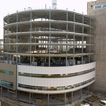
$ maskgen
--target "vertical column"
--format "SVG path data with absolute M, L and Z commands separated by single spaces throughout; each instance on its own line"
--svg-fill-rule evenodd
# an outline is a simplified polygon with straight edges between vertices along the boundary
M 49 106 L 49 93 L 48 96 L 48 102 L 47 106 Z
M 74 33 L 73 38 L 73 42 L 74 40 L 73 45 L 73 65 L 74 65 L 77 63 L 74 64 L 75 60 L 75 55 L 74 57 L 75 51 L 75 13 L 74 11 L 73 18 L 73 23 L 74 21 L 73 28 Z
M 67 50 L 68 52 L 68 11 L 67 9 L 66 18 L 66 23 L 67 21 L 66 26 L 66 32 L 67 30 L 66 39 L 66 55 L 68 54 Z M 66 57 L 66 66 L 68 65 L 67 62 L 68 64 L 67 57 L 67 55 Z
M 19 56 L 19 63 L 21 63 L 20 58 L 21 60 L 21 56 Z
M 12 54 L 12 63 L 14 63 L 14 56 Z
M 2 88 L 2 84 L 1 87 L 1 96 L 2 94 L 2 90 L 3 92 Z
M 91 49 L 91 17 L 90 19 L 90 25 L 89 30 L 90 28 L 89 35 L 89 64 L 91 61 L 90 57 Z
M 16 93 L 16 98 L 15 98 L 17 102 L 18 98 L 18 93 L 17 88 L 15 92 L 16 92 L 15 95 Z
M 9 87 L 7 90 L 7 96 L 9 99 Z
M 32 43 L 35 43 L 35 39 L 33 35 Z M 35 47 L 34 49 L 34 44 L 32 48 L 34 54 Z
M 88 93 L 87 93 L 89 96 L 89 85 L 88 88 Z
M 73 104 L 73 91 L 71 94 L 71 104 Z
M 9 51 L 9 45 L 6 45 L 7 49 L 7 59 L 9 65 L 9 53 L 8 55 Z M 9 43 L 9 34 L 8 36 L 9 32 L 9 27 L 8 25 L 7 32 L 7 43 Z M 7 21 L 9 25 L 9 13 L 8 15 L 8 18 Z
M 18 98 L 17 89 L 18 84 L 17 79 L 18 75 L 17 66 L 17 54 L 16 57 L 16 102 Z M 16 28 L 16 32 L 18 32 L 18 20 L 19 22 L 18 17 L 18 10 L 17 12 L 16 19 L 17 23 Z M 16 43 L 18 43 L 18 34 L 16 34 Z M 16 54 L 18 52 L 18 48 L 16 44 Z M 14 59 L 14 56 L 13 57 Z
M 31 60 L 32 48 L 32 20 L 31 22 L 32 18 L 32 10 L 30 8 L 30 66 L 31 64 Z
M 16 43 L 19 43 L 18 42 L 18 33 L 17 35 L 18 29 L 18 12 L 17 10 L 16 21 L 17 21 L 16 28 Z M 18 45 L 16 44 L 16 65 L 18 62 L 18 54 L 17 56 L 18 50 Z
M 32 104 L 35 104 L 35 101 L 33 101 L 34 97 L 33 96 L 33 92 L 31 96 Z
M 93 21 L 92 23 L 93 19 L 91 22 L 91 25 L 93 27 L 92 29 L 93 31 L 93 57 L 94 55 L 93 63 L 95 60 L 95 54 L 94 56 L 95 52 L 95 35 L 94 31 L 95 29 L 92 25 L 93 24 L 95 23 Z
M 30 104 L 32 100 L 31 97 L 31 93 L 29 93 L 29 104 Z
M 66 106 L 66 92 L 64 95 L 64 103 Z
M 81 59 L 82 63 L 81 61 L 82 65 L 84 63 L 83 59 L 83 55 L 84 51 L 83 52 L 84 48 L 84 35 L 82 35 L 82 58 Z M 82 34 L 84 34 L 84 26 L 83 24 L 82 27 Z M 84 24 L 84 14 L 82 17 L 82 23 Z
M 41 53 L 43 53 L 43 38 L 45 37 L 41 36 Z
M 4 47 L 7 45 L 4 45 L 5 43 L 5 28 L 4 29 L 4 35 L 3 44 L 3 62 L 5 62 L 5 54 L 4 53 L 6 48 Z M 5 21 L 3 19 L 4 27 L 5 27 Z
M 80 99 L 82 99 L 82 89 L 80 89 Z
M 35 51 L 38 53 L 36 47 L 37 45 L 34 46 Z M 34 38 L 34 40 L 35 44 L 36 44 L 37 40 L 36 42 L 36 38 Z
M 49 11 L 49 68 L 50 66 L 50 56 L 51 44 L 51 8 Z

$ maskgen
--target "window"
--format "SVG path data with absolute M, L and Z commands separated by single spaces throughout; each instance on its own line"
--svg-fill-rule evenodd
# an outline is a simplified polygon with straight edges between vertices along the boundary
M 20 76 L 33 77 L 47 78 L 57 78 L 70 77 L 81 75 L 89 73 L 96 70 L 95 69 L 94 67 L 93 69 L 91 69 L 79 72 L 74 73 L 62 74 L 50 74 L 52 75 L 44 74 L 39 74 L 25 73 L 19 72 L 18 75 Z
M 33 86 L 21 84 L 18 84 L 19 87 L 28 89 L 39 90 L 51 91 L 62 90 L 72 89 L 86 84 L 94 80 L 96 78 L 93 78 L 91 79 L 77 84 L 65 86 L 53 87 L 47 87 L 37 86 Z
M 9 75 L 13 75 L 13 72 L 11 71 L 5 70 L 1 70 L 0 68 L 0 73 L 8 74 Z

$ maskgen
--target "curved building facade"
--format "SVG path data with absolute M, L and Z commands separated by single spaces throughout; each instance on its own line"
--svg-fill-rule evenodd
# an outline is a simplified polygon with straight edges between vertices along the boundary
M 16 90 L 25 92 L 41 94 L 46 94 L 50 95 L 55 94 L 65 94 L 65 98 L 66 94 L 72 92 L 77 91 L 86 87 L 92 84 L 95 80 L 95 70 L 94 47 L 94 27 L 92 23 L 93 23 L 94 19 L 85 15 L 84 15 L 70 11 L 64 10 L 42 9 L 40 10 L 33 10 L 23 11 L 8 15 L 8 16 L 4 17 L 4 62 L 7 64 L 11 64 L 16 66 L 16 81 L 15 85 L 13 85 Z

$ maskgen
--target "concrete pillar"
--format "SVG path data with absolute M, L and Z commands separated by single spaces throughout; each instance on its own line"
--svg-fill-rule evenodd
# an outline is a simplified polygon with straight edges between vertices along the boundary
M 7 96 L 9 99 L 9 89 L 7 89 Z
M 20 64 L 20 60 L 21 56 L 19 56 L 19 62 Z
M 47 106 L 49 106 L 49 93 L 48 95 Z
M 73 104 L 73 91 L 71 94 L 71 104 Z
M 75 46 L 73 43 L 73 64 L 74 66 L 75 56 L 74 58 L 75 50 Z M 74 12 L 73 16 L 74 14 L 73 18 L 73 22 L 75 22 L 75 12 Z M 75 33 L 74 33 L 73 37 L 73 40 L 75 44 Z M 73 33 L 74 31 L 75 32 L 75 23 L 73 25 Z
M 7 45 L 4 45 L 5 43 L 5 36 L 2 37 L 4 37 L 3 42 L 3 51 L 5 52 L 5 46 Z M 5 54 L 3 52 L 3 62 L 5 62 Z M 3 19 L 3 23 L 5 27 L 5 21 Z M 5 34 L 5 29 L 3 30 L 4 32 L 4 36 Z
M 80 89 L 80 98 L 82 101 L 82 89 Z
M 89 95 L 90 89 L 89 91 L 89 86 L 87 87 L 88 89 L 87 95 Z
M 2 94 L 2 85 L 1 87 L 1 96 Z
M 51 64 L 50 63 L 50 59 L 51 59 L 49 55 L 49 62 L 48 60 L 49 64 L 49 68 Z
M 16 20 L 17 24 L 16 25 L 16 32 L 18 32 L 18 12 L 17 10 Z M 18 34 L 16 34 L 16 43 L 18 43 Z M 16 54 L 16 65 L 18 62 L 18 56 Z M 18 45 L 16 45 L 16 53 L 18 53 Z
M 68 50 L 68 44 L 67 46 L 68 42 L 68 34 L 66 34 L 66 55 L 68 52 L 67 53 Z M 68 12 L 67 10 L 66 17 L 66 23 L 67 21 L 66 26 L 66 31 L 68 31 Z M 66 58 L 66 67 L 67 65 L 67 61 L 68 63 L 67 59 L 67 55 Z
M 7 61 L 9 65 L 9 54 L 7 54 Z M 7 52 L 9 52 L 9 45 L 5 45 L 7 46 Z M 8 26 L 7 30 L 7 34 L 9 34 L 9 26 Z M 9 25 L 9 14 L 8 15 L 8 19 L 7 20 Z M 9 36 L 6 38 L 8 38 L 7 42 L 8 41 L 7 43 L 9 43 Z
M 18 91 L 16 89 L 16 95 L 15 93 L 16 97 L 17 98 L 15 98 L 17 102 L 18 100 Z
M 31 46 L 32 40 L 32 32 L 31 34 L 32 28 L 32 21 L 30 21 L 30 48 L 29 53 L 31 54 L 32 50 L 32 44 Z M 32 10 L 30 10 L 30 20 L 32 20 Z M 32 60 L 31 62 L 31 56 L 30 57 L 30 66 L 31 64 Z
M 51 44 L 51 8 L 49 11 L 49 21 L 50 19 L 49 26 L 49 44 Z M 49 55 L 50 55 L 51 45 L 49 45 Z M 49 57 L 49 68 L 50 66 L 50 56 Z
M 83 44 L 84 40 L 84 36 L 82 34 L 82 55 L 84 52 L 84 42 Z M 81 61 L 82 65 L 84 63 L 83 58 L 83 54 L 82 56 Z M 82 23 L 84 24 L 84 14 L 82 17 Z M 84 33 L 84 25 L 82 27 L 82 33 Z
M 64 95 L 64 103 L 66 106 L 66 92 Z
M 29 104 L 32 102 L 31 93 L 29 93 Z
M 89 34 L 89 44 L 91 44 L 91 27 L 89 27 L 89 31 L 90 29 Z M 91 52 L 91 45 L 89 45 L 89 53 Z M 91 62 L 90 55 L 90 53 L 89 56 L 89 62 Z M 91 24 L 91 17 L 90 19 L 90 26 Z

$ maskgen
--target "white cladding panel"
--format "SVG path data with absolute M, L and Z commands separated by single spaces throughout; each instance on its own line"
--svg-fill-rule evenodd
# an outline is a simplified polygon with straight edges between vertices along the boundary
M 45 91 L 41 90 L 43 91 L 39 90 L 34 90 L 26 89 L 18 87 L 18 90 L 20 90 L 28 92 L 40 93 L 47 94 L 59 94 L 57 93 L 61 94 L 59 93 L 65 93 L 75 91 L 83 88 L 92 84 L 94 81 L 93 81 L 89 83 L 76 88 L 71 89 L 67 90 L 53 91 Z
M 51 87 L 65 86 L 77 84 L 81 82 L 82 82 L 86 81 L 95 77 L 95 71 L 81 75 L 71 77 L 61 78 L 40 78 L 34 77 L 17 76 L 17 85 L 18 87 L 18 83 L 27 85 L 36 86 Z M 30 66 L 26 66 L 18 65 L 17 68 L 18 71 L 17 70 L 17 74 L 18 76 L 18 72 L 31 73 L 42 74 L 60 74 L 73 73 L 82 71 L 87 70 L 94 68 L 95 68 L 95 62 L 87 64 L 73 66 L 63 67 L 40 67 Z M 44 91 L 40 90 L 42 91 L 36 90 L 26 89 L 19 87 L 17 88 L 20 90 L 21 90 L 29 92 L 45 93 L 62 93 L 66 92 L 73 91 L 77 90 L 89 85 L 95 81 L 93 81 L 89 83 L 72 89 L 59 91 Z
M 79 65 L 62 67 L 43 67 L 31 66 L 19 65 L 17 66 L 18 70 L 17 68 L 18 72 L 30 73 L 41 74 L 60 74 L 73 73 L 82 71 L 87 70 L 94 68 L 95 68 L 95 64 L 97 63 L 94 62 L 92 63 Z
M 66 86 L 81 83 L 79 82 L 83 82 L 95 77 L 95 72 L 91 72 L 91 73 L 81 75 L 73 77 L 59 78 L 39 78 L 27 77 L 19 76 L 18 79 L 18 83 L 27 85 L 38 86 L 53 87 L 62 86 Z

